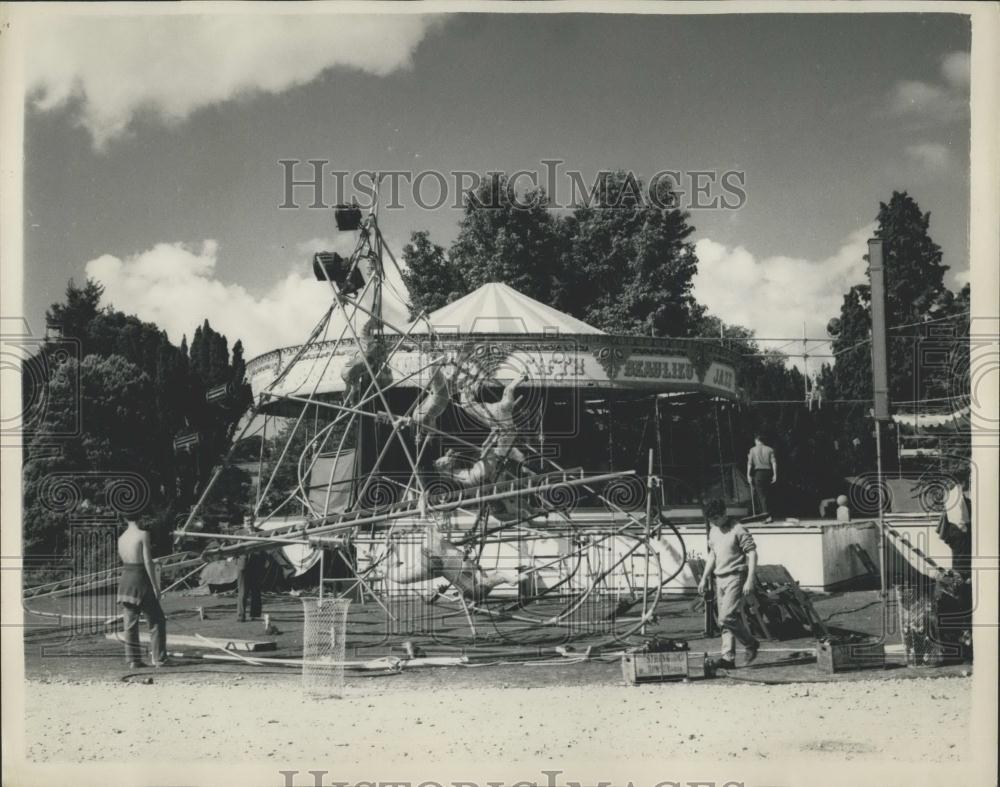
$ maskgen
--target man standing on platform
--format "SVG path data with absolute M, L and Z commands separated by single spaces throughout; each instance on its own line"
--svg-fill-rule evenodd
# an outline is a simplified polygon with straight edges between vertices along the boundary
M 722 629 L 721 658 L 714 663 L 716 668 L 735 669 L 735 639 L 745 647 L 748 665 L 756 659 L 760 643 L 746 626 L 741 615 L 744 597 L 754 592 L 757 554 L 753 538 L 743 525 L 727 515 L 725 502 L 717 498 L 707 501 L 704 512 L 711 526 L 708 538 L 708 555 L 698 589 L 703 594 L 710 577 L 714 576 L 718 613 L 718 623 Z
M 771 512 L 768 501 L 769 487 L 777 482 L 777 464 L 774 449 L 766 444 L 762 435 L 757 433 L 754 439 L 755 443 L 748 453 L 747 479 L 751 487 L 755 505 L 754 515 L 765 515 L 764 523 L 772 522 Z

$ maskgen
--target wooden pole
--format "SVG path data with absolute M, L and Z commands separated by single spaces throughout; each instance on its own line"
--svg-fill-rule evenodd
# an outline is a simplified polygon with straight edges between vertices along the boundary
M 884 519 L 883 482 L 882 465 L 881 428 L 881 422 L 876 418 L 875 424 L 877 474 L 876 474 L 878 497 L 879 560 L 880 578 L 880 597 L 883 603 L 883 613 L 886 614 L 887 583 L 886 570 L 886 527 Z

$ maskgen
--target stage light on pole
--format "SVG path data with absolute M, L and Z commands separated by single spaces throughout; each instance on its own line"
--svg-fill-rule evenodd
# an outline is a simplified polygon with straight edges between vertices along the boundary
M 175 453 L 189 453 L 194 451 L 200 443 L 200 438 L 197 432 L 176 437 L 173 442 L 173 448 Z
M 339 231 L 355 231 L 360 227 L 362 218 L 360 207 L 355 204 L 338 204 L 334 209 L 336 225 Z
M 229 406 L 236 400 L 236 386 L 231 382 L 212 387 L 205 394 L 206 403 L 219 406 Z
M 364 277 L 357 265 L 352 266 L 351 261 L 345 259 L 336 252 L 317 252 L 313 258 L 313 272 L 318 281 L 332 281 L 342 295 L 350 295 L 362 289 L 365 285 Z

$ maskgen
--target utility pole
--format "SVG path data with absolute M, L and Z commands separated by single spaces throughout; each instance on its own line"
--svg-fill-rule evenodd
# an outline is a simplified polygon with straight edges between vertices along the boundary
M 885 276 L 883 254 L 883 239 L 873 238 L 868 241 L 869 251 L 869 270 L 871 286 L 872 348 L 873 398 L 873 413 L 876 443 L 876 477 L 878 500 L 880 591 L 883 610 L 883 621 L 887 621 L 887 581 L 886 534 L 885 527 L 881 433 L 882 421 L 891 420 L 887 364 Z

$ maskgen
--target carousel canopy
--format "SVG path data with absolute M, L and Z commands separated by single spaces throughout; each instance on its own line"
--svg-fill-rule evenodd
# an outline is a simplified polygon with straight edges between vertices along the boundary
M 436 331 L 443 334 L 473 334 L 602 335 L 604 332 L 584 322 L 523 294 L 503 283 L 491 282 L 430 314 L 427 319 Z M 416 328 L 414 332 L 424 332 Z
M 388 324 L 384 341 L 393 349 L 387 368 L 394 387 L 426 391 L 434 375 L 432 359 L 443 353 L 449 375 L 472 372 L 501 385 L 521 375 L 524 386 L 648 392 L 696 392 L 733 399 L 738 397 L 738 354 L 717 340 L 611 335 L 501 283 L 487 284 L 415 323 L 396 323 L 407 335 L 402 337 Z M 357 364 L 358 343 L 352 339 L 318 342 L 310 346 L 281 348 L 251 360 L 247 366 L 247 377 L 255 396 L 263 390 L 274 396 L 337 395 L 345 390 L 345 370 Z

